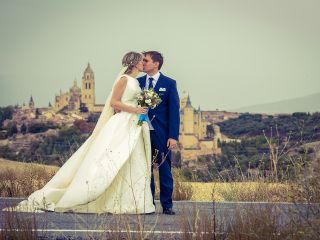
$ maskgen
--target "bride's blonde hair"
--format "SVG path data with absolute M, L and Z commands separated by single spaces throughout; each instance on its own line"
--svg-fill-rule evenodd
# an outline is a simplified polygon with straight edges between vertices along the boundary
M 125 67 L 127 67 L 127 71 L 126 69 L 125 74 L 130 74 L 132 71 L 134 66 L 135 66 L 143 59 L 143 55 L 140 53 L 131 51 L 124 55 L 124 56 L 122 60 L 122 65 Z

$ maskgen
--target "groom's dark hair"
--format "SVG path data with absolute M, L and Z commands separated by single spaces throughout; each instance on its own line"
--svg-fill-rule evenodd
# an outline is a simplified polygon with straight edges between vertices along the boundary
M 154 62 L 158 62 L 159 64 L 159 70 L 160 70 L 163 64 L 163 58 L 162 54 L 156 51 L 146 51 L 142 53 L 146 56 L 147 55 L 149 55 L 153 61 Z

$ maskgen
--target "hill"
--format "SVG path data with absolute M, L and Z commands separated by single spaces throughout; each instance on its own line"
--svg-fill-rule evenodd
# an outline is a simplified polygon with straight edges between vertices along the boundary
M 320 111 L 320 92 L 318 93 L 306 96 L 290 99 L 279 101 L 263 104 L 248 106 L 232 110 L 238 112 L 263 113 L 273 114 L 276 113 L 282 113 L 305 112 L 315 112 Z

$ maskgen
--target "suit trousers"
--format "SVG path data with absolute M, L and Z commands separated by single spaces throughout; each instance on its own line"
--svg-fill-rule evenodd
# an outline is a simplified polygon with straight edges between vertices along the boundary
M 151 130 L 150 133 L 151 140 L 152 156 L 152 161 L 156 162 L 158 166 L 159 173 L 160 193 L 160 202 L 163 208 L 172 208 L 173 180 L 171 169 L 171 151 L 167 148 L 166 143 L 167 140 L 162 140 L 157 137 L 155 131 Z M 153 170 L 154 172 L 153 168 L 154 164 L 152 164 L 151 175 L 151 189 L 153 197 L 153 202 L 154 204 L 155 186 Z

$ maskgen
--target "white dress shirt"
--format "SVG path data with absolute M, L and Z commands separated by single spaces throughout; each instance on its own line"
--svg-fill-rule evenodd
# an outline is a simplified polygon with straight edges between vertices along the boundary
M 151 78 L 153 78 L 153 80 L 151 84 L 153 83 L 153 88 L 155 87 L 158 80 L 160 76 L 160 72 L 158 71 L 157 73 L 152 76 L 148 75 L 147 73 L 146 82 L 145 88 L 148 89 L 149 89 L 150 83 L 149 78 L 153 77 Z

